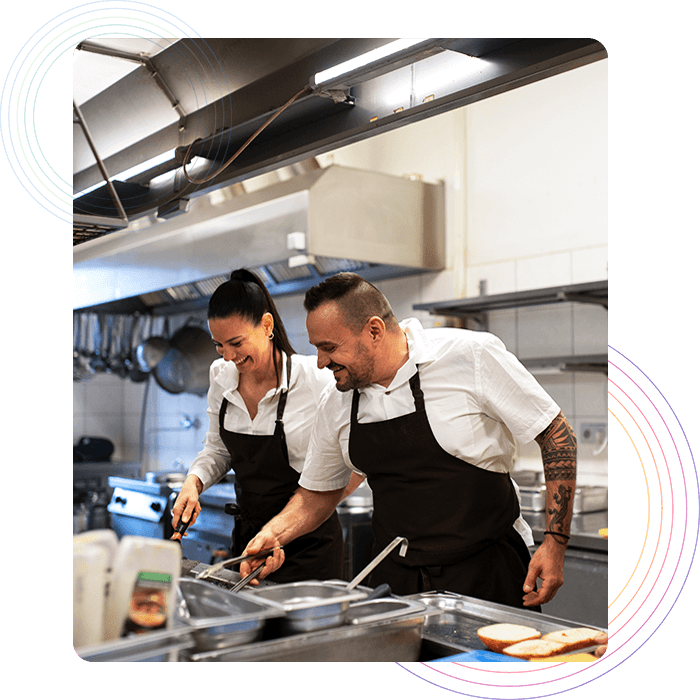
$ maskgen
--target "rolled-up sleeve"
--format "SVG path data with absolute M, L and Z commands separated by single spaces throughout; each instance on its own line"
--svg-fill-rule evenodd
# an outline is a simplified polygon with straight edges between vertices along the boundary
M 345 464 L 340 439 L 340 428 L 333 393 L 337 391 L 334 386 L 330 386 L 321 398 L 314 421 L 304 466 L 299 483 L 302 487 L 312 491 L 326 491 L 344 488 L 349 483 L 352 470 Z

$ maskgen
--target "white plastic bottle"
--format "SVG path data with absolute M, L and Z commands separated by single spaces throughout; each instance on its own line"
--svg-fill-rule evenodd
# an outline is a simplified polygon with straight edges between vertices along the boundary
M 76 648 L 101 642 L 105 639 L 104 618 L 105 608 L 114 560 L 118 545 L 117 535 L 112 530 L 96 530 L 82 533 L 73 537 L 73 641 Z
M 110 640 L 125 636 L 130 632 L 169 627 L 173 621 L 177 581 L 180 575 L 182 553 L 178 542 L 135 536 L 126 536 L 121 539 L 116 554 L 105 614 L 105 639 Z

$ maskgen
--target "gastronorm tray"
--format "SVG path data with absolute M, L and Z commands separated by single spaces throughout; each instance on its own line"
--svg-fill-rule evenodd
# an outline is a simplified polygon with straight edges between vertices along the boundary
M 264 661 L 315 662 L 405 662 L 418 660 L 422 642 L 422 629 L 427 608 L 423 603 L 402 598 L 379 598 L 371 601 L 362 601 L 350 605 L 346 623 L 330 629 L 319 630 L 271 639 L 226 649 L 199 653 L 195 651 L 187 652 L 183 658 L 189 661 L 260 662 Z
M 307 632 L 336 626 L 344 623 L 349 605 L 368 596 L 364 590 L 352 589 L 326 582 L 309 580 L 283 584 L 259 590 L 252 590 L 246 594 L 283 612 L 282 626 L 283 632 Z
M 189 578 L 181 578 L 178 583 L 179 604 L 176 610 L 179 622 L 191 629 L 197 650 L 210 650 L 247 643 L 261 638 L 267 619 L 281 617 L 285 613 L 259 600 L 254 600 L 242 593 L 232 593 L 209 583 Z
M 589 624 L 574 622 L 535 612 L 489 602 L 448 592 L 434 591 L 407 596 L 406 598 L 419 601 L 428 606 L 423 632 L 423 639 L 439 647 L 450 650 L 454 653 L 486 650 L 485 646 L 478 636 L 477 631 L 484 626 L 497 623 L 518 624 L 533 627 L 543 634 L 569 628 L 582 627 L 605 630 Z

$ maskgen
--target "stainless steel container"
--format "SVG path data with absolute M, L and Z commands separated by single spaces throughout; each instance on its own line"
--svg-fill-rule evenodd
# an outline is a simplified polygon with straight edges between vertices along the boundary
M 236 661 L 342 662 L 406 662 L 419 660 L 422 641 L 422 631 L 427 608 L 422 602 L 405 599 L 386 598 L 356 603 L 349 606 L 346 624 L 330 629 L 314 631 L 211 652 L 186 652 L 185 659 L 192 661 Z
M 349 590 L 344 587 L 326 582 L 309 581 L 275 585 L 264 589 L 246 591 L 245 595 L 251 596 L 256 600 L 263 602 L 283 612 L 285 616 L 281 621 L 282 633 L 293 633 L 314 631 L 337 626 L 344 622 L 350 603 L 366 598 L 366 591 L 355 589 Z
M 235 594 L 209 583 L 188 578 L 181 578 L 179 582 L 180 602 L 177 609 L 178 619 L 191 630 L 198 651 L 218 649 L 251 642 L 261 638 L 267 619 L 281 617 L 285 613 L 261 600 L 254 600 L 242 593 Z
M 408 598 L 424 603 L 427 607 L 425 623 L 423 630 L 423 660 L 466 652 L 484 650 L 485 646 L 476 633 L 480 627 L 496 623 L 519 624 L 535 628 L 542 634 L 567 628 L 582 627 L 591 627 L 591 625 L 574 622 L 540 613 L 489 602 L 457 594 L 433 591 L 409 596 Z

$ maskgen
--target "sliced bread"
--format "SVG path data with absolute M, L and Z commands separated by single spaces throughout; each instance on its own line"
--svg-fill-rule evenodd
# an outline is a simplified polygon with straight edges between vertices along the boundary
M 595 639 L 600 637 L 602 633 L 598 630 L 594 629 L 581 627 L 581 628 L 564 629 L 545 634 L 541 639 L 558 642 L 563 645 L 562 651 L 566 653 L 588 647 L 596 644 Z
M 522 641 L 507 647 L 503 649 L 503 654 L 514 657 L 530 660 L 542 659 L 556 655 L 561 654 L 563 649 L 563 644 L 554 641 L 541 639 L 533 639 Z
M 481 641 L 485 644 L 487 648 L 498 653 L 503 651 L 507 647 L 521 641 L 537 639 L 541 636 L 540 632 L 534 628 L 521 625 L 504 623 L 499 623 L 486 626 L 478 629 L 477 633 Z

